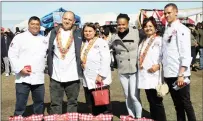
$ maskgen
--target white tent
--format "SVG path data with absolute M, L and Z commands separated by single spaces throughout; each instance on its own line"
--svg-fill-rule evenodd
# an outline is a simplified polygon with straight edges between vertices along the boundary
M 16 27 L 19 27 L 20 30 L 24 30 L 28 28 L 28 20 L 25 20 L 21 22 L 22 23 L 16 24 L 14 27 L 14 31 Z
M 93 14 L 81 15 L 81 19 L 82 23 L 83 24 L 87 22 L 93 22 L 93 23 L 97 22 L 101 25 L 105 25 L 105 22 L 108 21 L 115 21 L 117 16 L 117 14 L 113 13 L 106 13 L 102 14 Z

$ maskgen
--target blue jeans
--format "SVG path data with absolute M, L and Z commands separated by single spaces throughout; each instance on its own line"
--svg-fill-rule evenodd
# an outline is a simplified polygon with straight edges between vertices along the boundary
M 200 50 L 200 68 L 203 69 L 203 48 L 198 49 Z
M 126 101 L 126 105 L 129 115 L 131 115 L 133 117 L 137 118 L 141 118 L 142 114 L 142 107 L 140 101 L 140 91 L 137 86 L 137 84 L 136 73 L 131 73 L 133 74 L 120 74 L 120 79 L 125 95 Z
M 21 115 L 23 115 L 25 111 L 28 98 L 30 90 L 32 94 L 32 97 L 34 103 L 33 104 L 33 108 L 34 114 L 43 114 L 44 98 L 45 89 L 44 88 L 44 84 L 34 85 L 32 85 L 24 83 L 16 83 L 16 102 L 14 115 L 16 116 Z

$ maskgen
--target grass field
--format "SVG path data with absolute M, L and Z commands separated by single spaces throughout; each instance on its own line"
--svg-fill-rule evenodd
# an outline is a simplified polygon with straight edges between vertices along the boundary
M 8 120 L 8 117 L 13 115 L 14 110 L 15 106 L 15 89 L 14 76 L 5 77 L 3 74 L 1 77 L 2 84 L 1 82 L 1 120 L 4 121 Z M 120 115 L 127 115 L 127 111 L 125 106 L 124 97 L 123 91 L 121 87 L 120 82 L 117 77 L 117 72 L 115 71 L 113 72 L 112 73 L 113 77 L 113 81 L 111 85 L 111 99 L 113 111 L 114 119 L 115 121 L 118 120 Z M 198 121 L 203 121 L 202 116 L 202 89 L 203 85 L 202 84 L 203 71 L 200 71 L 196 72 L 192 72 L 191 81 L 192 79 L 191 86 L 191 97 L 192 103 L 194 107 L 195 113 Z M 171 98 L 170 95 L 168 95 L 164 97 L 164 102 L 167 118 L 168 121 L 174 121 L 176 120 L 176 116 L 173 103 Z M 49 80 L 47 75 L 46 74 L 45 85 L 45 115 L 48 115 L 50 102 L 49 85 Z M 82 85 L 81 88 L 78 103 L 79 101 L 79 106 L 78 111 L 82 113 L 87 113 L 87 107 L 85 103 L 84 93 L 83 90 Z M 149 117 L 149 106 L 146 97 L 145 93 L 142 89 L 141 92 L 141 97 L 143 109 L 143 114 L 145 117 Z M 26 109 L 26 111 L 25 115 L 31 115 L 32 113 L 32 99 L 30 94 Z M 65 104 L 66 100 L 65 95 L 64 97 L 64 104 L 63 108 L 65 109 L 66 108 Z

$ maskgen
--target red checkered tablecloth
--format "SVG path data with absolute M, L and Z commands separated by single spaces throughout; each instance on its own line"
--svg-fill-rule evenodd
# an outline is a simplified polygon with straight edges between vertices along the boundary
M 47 121 L 57 121 L 55 120 L 60 121 L 78 121 L 78 115 L 80 114 L 76 113 L 68 113 L 64 114 L 60 114 L 62 115 L 56 114 L 45 116 L 44 115 L 44 120 Z
M 9 119 L 9 121 L 23 121 L 25 119 L 21 116 L 10 116 Z
M 79 121 L 92 121 L 94 117 L 92 114 L 79 114 Z
M 26 117 L 24 117 L 24 121 L 42 121 L 43 117 L 43 114 L 39 115 L 33 115 Z
M 80 114 L 79 117 L 79 121 L 111 121 L 113 117 L 113 115 L 111 114 L 102 114 L 95 116 L 94 116 L 91 114 Z
M 113 117 L 113 115 L 111 114 L 101 114 L 97 116 L 96 115 L 96 119 L 101 119 L 98 121 L 111 121 Z
M 79 113 L 67 113 L 69 120 L 70 121 L 78 121 Z
M 149 119 L 142 117 L 144 118 L 136 119 L 132 118 L 134 117 L 121 115 L 120 117 L 120 121 L 154 121 L 153 119 Z

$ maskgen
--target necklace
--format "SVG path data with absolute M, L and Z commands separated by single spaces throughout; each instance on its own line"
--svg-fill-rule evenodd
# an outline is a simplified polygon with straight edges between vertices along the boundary
M 82 58 L 81 56 L 82 67 L 84 70 L 87 59 L 87 57 L 88 53 L 93 45 L 97 39 L 99 37 L 94 37 L 94 38 L 89 41 L 91 42 L 89 42 L 87 47 L 84 51 L 83 55 L 82 56 L 82 51 L 84 47 L 85 43 L 84 42 L 82 43 L 81 52 Z
M 142 54 L 141 54 L 144 44 L 146 40 L 146 38 L 142 43 L 142 44 L 141 48 L 139 52 L 139 68 L 142 69 L 143 69 L 143 65 L 142 65 L 146 56 L 149 49 L 154 40 L 155 40 L 156 34 L 154 35 L 151 37 L 150 36 L 150 40 L 147 45 L 145 49 Z
M 56 38 L 57 42 L 57 46 L 61 54 L 61 59 L 64 60 L 65 58 L 65 56 L 69 50 L 72 44 L 74 38 L 73 37 L 73 32 L 71 29 L 70 37 L 69 35 L 68 40 L 64 48 L 62 45 L 61 39 L 62 40 L 61 36 L 62 32 L 61 34 L 62 28 L 60 28 L 57 34 Z

